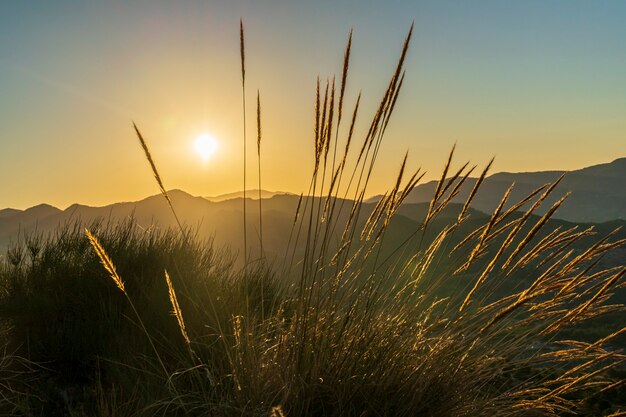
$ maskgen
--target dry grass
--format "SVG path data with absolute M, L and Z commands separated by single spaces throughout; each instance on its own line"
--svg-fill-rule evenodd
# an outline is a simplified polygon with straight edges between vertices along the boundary
M 246 204 L 247 200 L 246 195 L 247 188 L 246 181 L 246 174 L 247 164 L 246 165 L 247 156 L 246 119 L 246 103 L 245 72 L 245 41 L 243 20 L 240 18 L 240 50 L 241 66 L 242 88 L 242 103 L 243 125 L 243 229 L 244 251 L 244 270 L 247 270 L 248 260 L 247 230 L 246 213 Z
M 169 274 L 165 270 L 165 276 L 168 289 L 169 300 L 170 300 L 172 307 L 172 314 L 176 317 L 179 328 L 185 342 L 190 347 L 191 342 L 187 333 L 185 323 L 183 318 L 181 309 L 177 298 L 176 293 L 172 284 Z
M 260 251 L 262 258 L 265 254 L 263 246 L 263 230 L 262 207 L 262 187 L 261 176 L 262 172 L 261 167 L 261 141 L 262 137 L 261 120 L 261 112 L 260 93 L 261 92 L 257 91 L 257 146 L 258 168 L 258 185 L 259 213 L 259 235 Z
M 97 238 L 87 229 L 85 229 L 85 233 L 89 241 L 105 269 L 109 274 L 111 278 L 117 287 L 125 294 L 127 294 L 124 283 L 121 278 L 118 274 L 116 269 L 112 261 L 102 246 Z
M 170 198 L 165 188 L 162 180 L 159 174 L 150 152 L 146 142 L 138 128 L 133 121 L 133 127 L 139 140 L 143 150 L 146 158 L 149 163 L 153 173 L 155 179 L 159 187 L 160 192 L 165 198 L 169 206 L 179 228 L 182 233 L 183 228 L 181 223 L 175 211 Z

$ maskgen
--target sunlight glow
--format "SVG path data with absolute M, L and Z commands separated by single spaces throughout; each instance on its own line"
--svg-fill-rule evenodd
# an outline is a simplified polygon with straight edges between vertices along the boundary
M 195 151 L 201 158 L 204 162 L 208 162 L 208 161 L 216 152 L 218 148 L 218 142 L 213 136 L 206 133 L 198 135 L 195 140 L 193 146 Z

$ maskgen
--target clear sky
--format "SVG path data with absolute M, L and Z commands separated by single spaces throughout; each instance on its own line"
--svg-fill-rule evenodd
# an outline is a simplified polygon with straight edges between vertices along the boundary
M 246 28 L 250 187 L 256 186 L 254 103 L 257 87 L 261 92 L 263 117 L 263 188 L 298 192 L 305 191 L 312 166 L 314 79 L 340 73 L 345 42 L 350 28 L 354 28 L 353 52 L 346 104 L 351 107 L 359 90 L 363 91 L 360 137 L 383 92 L 411 22 L 415 20 L 415 34 L 407 63 L 407 77 L 390 126 L 371 194 L 385 190 L 391 183 L 406 150 L 412 167 L 423 166 L 432 178 L 438 174 L 452 144 L 457 142 L 459 160 L 482 163 L 496 155 L 495 171 L 522 171 L 578 168 L 626 156 L 626 2 L 622 1 L 348 1 L 344 0 L 292 1 L 0 1 L 0 207 L 24 208 L 44 202 L 63 208 L 75 202 L 92 205 L 139 199 L 158 191 L 130 124 L 134 119 L 145 135 L 167 188 L 181 188 L 195 195 L 215 195 L 241 189 L 242 130 L 238 18 L 243 17 Z M 193 140 L 203 132 L 215 136 L 219 149 L 206 161 L 193 152 Z

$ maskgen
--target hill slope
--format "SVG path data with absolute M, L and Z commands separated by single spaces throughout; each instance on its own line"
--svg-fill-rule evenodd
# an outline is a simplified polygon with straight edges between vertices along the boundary
M 609 163 L 597 165 L 573 171 L 554 171 L 519 173 L 497 173 L 486 178 L 472 204 L 475 209 L 485 212 L 492 212 L 497 206 L 501 198 L 512 183 L 516 184 L 509 201 L 517 201 L 541 185 L 554 181 L 565 173 L 564 178 L 548 201 L 550 204 L 568 192 L 572 193 L 567 201 L 559 210 L 554 217 L 574 222 L 590 222 L 597 223 L 626 218 L 626 158 L 621 158 Z M 434 193 L 437 182 L 432 181 L 416 187 L 407 198 L 406 203 L 421 203 L 428 202 Z M 452 202 L 463 203 L 477 180 L 470 177 Z M 537 212 L 541 214 L 549 208 L 548 204 Z M 374 197 L 368 201 L 377 201 L 378 197 Z
M 59 226 L 68 225 L 88 226 L 94 222 L 115 223 L 132 219 L 140 230 L 149 230 L 153 228 L 176 228 L 176 222 L 164 198 L 160 195 L 155 195 L 139 201 L 118 203 L 102 207 L 92 207 L 75 204 L 62 211 L 50 206 L 42 205 L 26 210 L 3 211 L 0 220 L 0 255 L 4 253 L 11 243 L 18 243 L 25 234 L 38 233 L 46 235 L 57 231 Z M 214 203 L 201 197 L 195 197 L 179 190 L 173 190 L 168 192 L 179 217 L 200 239 L 213 239 L 218 248 L 225 247 L 241 254 L 243 248 L 243 215 L 241 198 L 230 199 Z M 278 195 L 263 200 L 264 248 L 266 257 L 280 259 L 284 256 L 287 243 L 289 241 L 299 196 L 291 195 Z M 385 244 L 390 251 L 412 236 L 413 232 L 418 230 L 428 209 L 427 203 L 405 203 L 399 210 L 386 234 Z M 258 205 L 250 203 L 247 216 L 248 244 L 251 260 L 259 256 Z M 461 205 L 452 203 L 438 217 L 436 221 L 430 228 L 433 232 L 448 224 L 458 216 Z M 472 208 L 470 212 L 470 221 L 459 230 L 459 237 L 485 223 L 489 216 Z M 342 225 L 349 215 L 352 207 L 352 200 L 337 200 L 337 221 Z M 602 235 L 622 225 L 626 225 L 626 221 L 618 220 L 596 225 L 596 229 Z M 555 219 L 546 226 L 546 231 L 558 226 L 565 228 L 575 226 L 571 222 Z M 364 223 L 376 204 L 368 203 L 362 207 L 359 219 Z M 612 261 L 617 263 L 626 258 L 626 251 L 619 250 Z M 302 207 L 309 206 L 313 202 L 318 206 L 319 199 L 303 198 Z M 626 228 L 619 234 L 626 238 Z M 338 227 L 334 234 L 341 233 Z

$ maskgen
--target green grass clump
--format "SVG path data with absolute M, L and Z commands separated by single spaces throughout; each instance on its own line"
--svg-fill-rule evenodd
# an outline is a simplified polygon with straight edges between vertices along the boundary
M 545 230 L 551 217 L 566 200 L 563 196 L 540 217 L 533 214 L 546 201 L 560 181 L 542 186 L 521 201 L 509 201 L 510 189 L 486 222 L 470 223 L 470 205 L 491 165 L 487 164 L 464 205 L 452 217 L 440 218 L 475 168 L 466 163 L 455 171 L 452 150 L 419 227 L 400 243 L 390 238 L 397 211 L 424 173 L 409 170 L 406 155 L 390 188 L 373 210 L 366 212 L 364 200 L 382 142 L 402 86 L 411 30 L 404 44 L 400 58 L 362 142 L 352 140 L 361 96 L 356 99 L 349 125 L 341 125 L 352 37 L 348 41 L 341 80 L 336 88 L 334 77 L 318 85 L 315 103 L 314 162 L 310 188 L 298 205 L 284 259 L 276 264 L 246 261 L 241 271 L 206 242 L 198 242 L 180 222 L 177 231 L 137 230 L 132 222 L 110 227 L 67 227 L 49 239 L 32 238 L 24 248 L 12 248 L 0 270 L 0 314 L 11 325 L 6 341 L 30 360 L 45 367 L 36 374 L 53 381 L 54 389 L 41 382 L 35 395 L 26 393 L 26 414 L 59 413 L 82 415 L 350 416 L 555 416 L 590 411 L 619 416 L 618 404 L 601 402 L 623 391 L 621 368 L 626 356 L 611 345 L 626 328 L 583 342 L 562 338 L 565 332 L 588 320 L 624 310 L 612 297 L 624 284 L 625 266 L 603 268 L 599 260 L 609 251 L 626 242 L 611 235 L 598 237 L 582 250 L 571 249 L 594 232 L 590 230 Z M 176 215 L 143 135 L 134 127 L 160 189 Z

